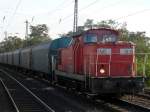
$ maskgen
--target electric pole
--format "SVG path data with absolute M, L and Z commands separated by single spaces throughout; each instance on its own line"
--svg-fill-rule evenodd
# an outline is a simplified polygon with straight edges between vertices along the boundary
M 29 23 L 27 19 L 25 22 L 26 23 L 26 27 L 25 38 L 28 39 L 28 25 Z
M 75 0 L 74 9 L 74 18 L 73 29 L 73 33 L 77 32 L 78 24 L 78 0 Z
M 8 37 L 7 31 L 4 32 L 5 38 L 6 40 Z

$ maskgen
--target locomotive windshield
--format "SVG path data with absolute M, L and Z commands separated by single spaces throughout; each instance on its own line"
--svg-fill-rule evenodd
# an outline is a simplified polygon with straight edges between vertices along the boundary
M 117 35 L 111 34 L 98 35 L 93 33 L 89 33 L 91 34 L 86 34 L 84 37 L 84 42 L 87 43 L 94 43 L 101 42 L 99 43 L 103 42 L 102 43 L 112 42 L 116 42 L 117 40 Z
M 105 43 L 106 42 L 116 42 L 117 40 L 117 36 L 113 34 L 109 35 L 103 35 L 102 37 L 102 41 L 100 38 L 101 41 Z
M 87 43 L 93 43 L 97 42 L 97 35 L 95 34 L 86 34 L 84 37 L 84 42 Z

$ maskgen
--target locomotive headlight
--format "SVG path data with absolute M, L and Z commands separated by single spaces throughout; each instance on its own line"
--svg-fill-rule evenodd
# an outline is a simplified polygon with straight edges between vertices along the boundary
M 101 75 L 102 74 L 106 73 L 105 72 L 105 71 L 102 67 L 100 70 Z
M 133 54 L 133 49 L 131 48 L 121 48 L 120 50 L 120 54 L 123 55 L 129 55 Z

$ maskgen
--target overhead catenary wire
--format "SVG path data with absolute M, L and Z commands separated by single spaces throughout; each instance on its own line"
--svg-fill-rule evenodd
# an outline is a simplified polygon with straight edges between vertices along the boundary
M 101 0 L 94 0 L 96 1 L 92 2 L 86 6 L 78 10 L 80 11 L 84 10 L 93 5 L 99 1 Z M 58 23 L 60 24 L 61 22 L 73 16 L 75 14 L 73 13 L 71 14 L 70 14 L 63 18 L 60 18 Z M 53 25 L 52 24 L 52 26 L 53 26 Z
M 96 1 L 92 2 L 86 6 L 78 10 L 80 11 L 84 10 L 88 8 L 93 5 L 99 1 L 101 0 L 94 0 Z M 68 19 L 68 18 L 73 16 L 75 14 L 73 13 L 68 15 L 65 17 L 61 19 L 64 20 Z
M 68 4 L 71 2 L 70 1 L 70 0 L 69 1 L 69 2 L 69 3 L 68 2 L 68 1 L 64 0 L 66 1 L 63 1 L 62 3 L 58 4 L 57 8 L 53 10 L 48 13 L 47 14 L 51 16 L 51 14 L 55 13 L 55 11 L 61 9 L 59 8 L 63 8 L 58 6 L 66 6 L 66 3 L 67 1 L 67 5 Z M 103 6 L 105 7 L 99 8 L 101 9 L 97 12 L 102 11 L 102 9 L 110 8 L 111 7 L 122 1 L 123 0 L 119 0 L 117 1 L 112 3 L 108 3 L 110 4 Z M 87 9 L 95 4 L 100 1 L 102 0 L 96 0 L 90 3 L 86 6 L 78 10 L 80 11 L 80 12 L 85 10 L 86 9 Z M 64 21 L 65 20 L 69 19 L 68 18 L 73 16 L 73 13 L 63 18 L 60 18 L 58 23 L 61 24 L 59 23 L 64 23 Z M 132 13 L 125 16 L 119 17 L 118 17 L 114 20 L 119 20 L 120 19 L 129 17 L 133 15 L 137 15 L 133 13 L 132 15 Z M 6 29 L 11 25 L 11 21 L 8 25 L 8 27 Z M 54 27 L 58 26 L 56 25 L 56 23 Z M 65 22 L 69 22 L 67 21 L 65 21 Z M 16 13 L 15 16 L 17 13 L 16 11 Z M 145 12 L 144 10 L 143 12 Z M 140 13 L 142 13 L 141 11 Z M 71 0 L 72 1 L 74 0 Z M 137 13 L 138 15 L 138 12 Z
M 96 0 L 90 3 L 84 7 L 80 9 L 79 8 L 79 12 L 83 11 L 88 8 L 92 6 L 98 2 L 102 0 Z M 58 23 L 59 23 L 60 26 L 60 22 L 61 24 L 63 22 L 64 24 L 64 21 L 68 19 L 74 15 L 74 13 L 70 14 L 63 18 L 60 18 Z M 123 1 L 121 0 L 116 1 L 118 2 L 112 3 L 104 7 L 102 7 L 100 11 L 102 11 L 102 10 L 116 5 L 121 2 Z M 57 26 L 56 24 L 55 27 Z M 53 26 L 53 25 L 52 24 L 52 26 Z
M 112 20 L 116 20 L 115 21 L 126 18 L 137 15 L 138 14 L 144 13 L 145 12 L 150 11 L 150 9 L 145 9 L 141 10 L 131 13 L 127 15 L 115 18 L 112 18 Z
M 1 36 L 3 36 L 3 32 L 6 31 L 5 32 L 9 29 L 8 28 L 11 24 L 16 13 L 20 5 L 22 0 L 19 0 L 17 3 L 17 4 L 13 13 L 9 20 L 7 25 L 6 26 L 5 30 L 4 29 L 4 24 L 1 31 Z M 6 17 L 5 18 L 6 20 Z
M 73 3 L 73 0 L 70 1 L 72 2 L 69 2 L 65 0 L 57 6 L 56 7 L 56 8 L 50 11 L 45 12 L 41 13 L 34 14 L 37 15 L 46 15 L 44 14 L 48 15 L 51 15 L 56 12 L 60 10 L 62 10 L 62 8 L 66 8 L 68 6 Z M 22 12 L 16 12 L 15 15 L 29 16 L 33 17 L 33 15 L 24 13 Z M 13 12 L 9 11 L 4 11 L 0 10 L 0 13 L 6 13 L 4 14 L 8 13 L 9 14 Z M 67 3 L 69 4 L 66 4 Z
M 118 0 L 118 1 L 111 3 L 110 4 L 105 6 L 100 9 L 99 8 L 99 12 L 107 8 L 113 7 L 114 6 L 118 4 L 118 3 L 125 2 L 121 0 Z M 90 3 L 86 6 L 80 9 L 79 10 L 80 14 L 82 10 L 83 11 L 88 8 L 97 3 L 98 2 L 102 1 L 100 0 L 96 0 Z M 61 19 L 63 21 L 68 19 L 73 16 L 73 12 L 72 14 L 70 14 L 65 17 Z
M 127 15 L 115 18 L 114 20 L 118 20 L 130 17 L 130 16 L 134 16 L 138 14 L 143 13 L 149 11 L 150 11 L 150 9 L 144 9 L 142 10 L 141 10 L 131 13 Z
M 5 30 L 9 29 L 8 28 L 11 24 L 14 18 L 14 16 L 15 16 L 18 9 L 20 5 L 22 0 L 19 0 L 17 3 L 17 4 L 13 13 L 11 17 L 10 16 L 10 20 L 7 25 Z
M 66 7 L 66 5 L 64 5 L 64 4 L 68 3 L 68 1 L 67 0 L 64 1 L 57 6 L 55 9 L 52 10 L 53 10 L 48 12 L 48 15 L 50 15 L 61 9 L 60 8 Z M 67 6 L 73 3 L 73 0 Z M 64 5 L 64 6 L 63 5 Z M 63 6 L 63 7 L 62 6 Z
M 14 17 L 17 14 L 17 15 L 26 15 L 27 14 L 19 13 L 17 11 L 20 5 L 22 0 L 20 0 L 17 2 L 17 4 L 13 13 L 12 16 L 10 18 L 7 24 L 7 25 L 3 25 L 2 28 L 1 28 L 2 30 L 1 30 L 1 36 L 3 36 L 3 33 L 4 31 L 7 31 L 11 24 L 12 24 L 12 21 L 13 21 Z M 56 12 L 56 11 L 60 9 L 60 6 L 62 8 L 61 6 L 66 7 L 66 5 L 63 4 L 69 3 L 70 4 L 73 3 L 73 0 L 71 0 L 71 2 L 69 2 L 65 0 L 62 3 L 59 4 L 56 9 L 53 10 L 52 12 L 48 12 L 49 15 Z M 32 22 L 33 22 L 33 17 L 35 18 L 35 16 L 32 16 Z M 7 13 L 10 13 L 10 12 L 7 12 Z M 5 15 L 5 18 L 7 19 Z M 5 28 L 5 30 L 4 29 Z M 59 9 L 58 8 L 59 8 Z

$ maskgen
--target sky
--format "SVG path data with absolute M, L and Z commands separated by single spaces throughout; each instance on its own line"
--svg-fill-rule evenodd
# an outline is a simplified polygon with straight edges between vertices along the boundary
M 66 33 L 74 28 L 73 27 L 73 18 L 74 0 L 0 0 L 0 41 L 1 41 L 5 38 L 4 32 L 7 31 L 8 36 L 13 35 L 11 36 L 15 35 L 19 36 L 23 38 L 25 37 L 25 21 L 28 20 L 30 24 L 30 25 L 45 24 L 49 27 L 49 34 L 52 39 L 58 38 L 59 34 Z M 150 37 L 150 0 L 77 0 L 79 1 L 78 5 L 79 5 L 79 21 L 78 25 L 83 25 L 87 18 L 88 19 L 93 19 L 95 23 L 96 22 L 104 20 L 108 20 L 110 19 L 118 21 L 120 23 L 127 23 L 127 29 L 130 31 L 145 31 L 146 35 Z

